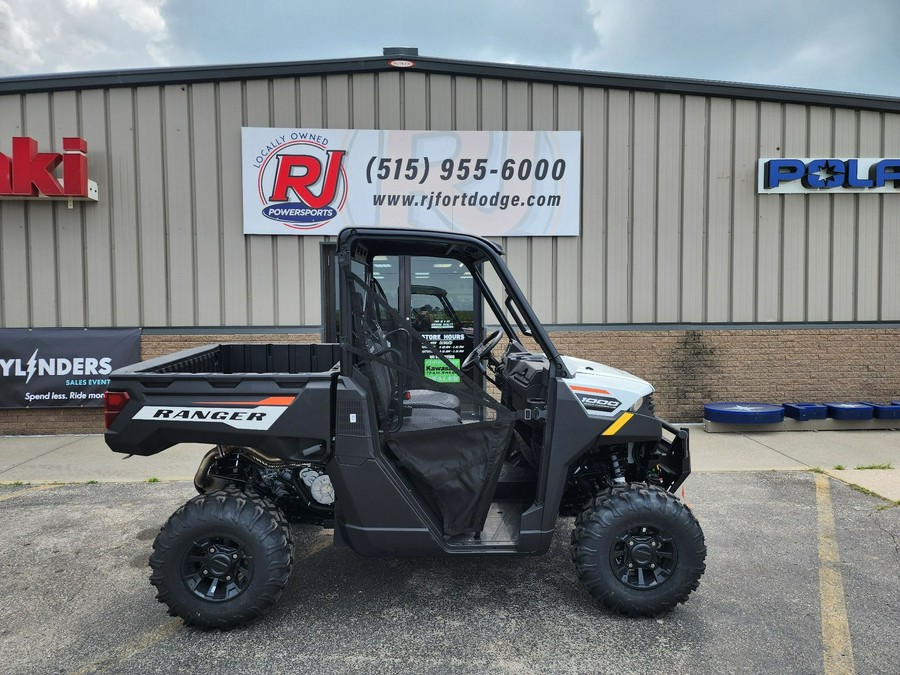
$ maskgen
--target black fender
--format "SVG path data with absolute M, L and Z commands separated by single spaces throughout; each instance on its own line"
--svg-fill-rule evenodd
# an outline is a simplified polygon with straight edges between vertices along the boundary
M 658 449 L 659 460 L 676 475 L 668 490 L 673 493 L 684 481 L 690 473 L 687 430 L 678 429 L 654 416 L 624 411 L 610 420 L 589 416 L 569 388 L 558 379 L 553 400 L 554 411 L 548 418 L 553 421 L 547 431 L 539 476 L 539 502 L 523 515 L 519 549 L 537 553 L 548 550 L 571 469 L 588 452 L 598 447 L 635 443 L 653 443 Z

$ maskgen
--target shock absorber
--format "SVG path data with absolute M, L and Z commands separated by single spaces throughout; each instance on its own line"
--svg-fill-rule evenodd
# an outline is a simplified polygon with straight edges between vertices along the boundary
M 612 470 L 614 484 L 619 485 L 624 485 L 626 481 L 618 453 L 614 451 L 610 455 L 610 462 Z

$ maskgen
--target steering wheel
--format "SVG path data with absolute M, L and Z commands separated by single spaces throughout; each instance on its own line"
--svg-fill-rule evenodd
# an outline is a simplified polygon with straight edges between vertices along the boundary
M 460 367 L 460 371 L 471 367 L 473 364 L 477 364 L 480 370 L 485 371 L 482 362 L 490 353 L 495 346 L 499 343 L 504 333 L 499 329 L 492 332 L 473 349 L 465 358 Z

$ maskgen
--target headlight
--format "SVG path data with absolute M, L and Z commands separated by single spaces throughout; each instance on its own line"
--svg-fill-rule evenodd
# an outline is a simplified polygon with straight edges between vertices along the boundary
M 644 401 L 644 397 L 640 397 L 630 408 L 630 412 L 637 412 L 643 405 Z

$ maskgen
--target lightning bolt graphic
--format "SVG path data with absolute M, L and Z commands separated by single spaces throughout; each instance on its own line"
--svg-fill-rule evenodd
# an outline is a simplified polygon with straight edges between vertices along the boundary
M 26 384 L 28 384 L 33 376 L 37 369 L 36 364 L 37 361 L 36 356 L 38 352 L 38 349 L 36 349 L 30 358 L 27 363 L 27 375 Z

